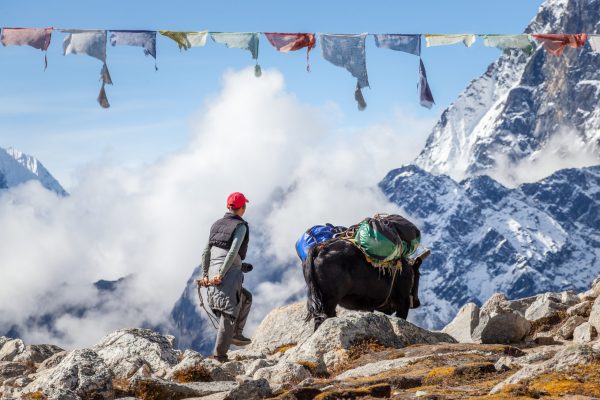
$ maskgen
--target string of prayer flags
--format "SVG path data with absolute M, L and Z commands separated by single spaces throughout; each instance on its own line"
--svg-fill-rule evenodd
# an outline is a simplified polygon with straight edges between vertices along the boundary
M 315 33 L 283 33 L 265 32 L 264 34 L 271 45 L 277 49 L 278 51 L 286 53 L 290 51 L 296 51 L 306 47 L 307 49 L 306 59 L 307 65 L 306 69 L 310 72 L 309 57 L 310 52 L 316 45 Z
M 374 34 L 376 47 L 400 51 L 419 56 L 419 84 L 418 84 L 420 99 L 420 104 L 425 107 L 430 109 L 434 103 L 434 101 L 430 87 L 427 80 L 425 67 L 420 56 L 421 52 L 421 35 L 386 34 Z
M 532 34 L 533 37 L 543 44 L 543 48 L 555 56 L 561 56 L 566 46 L 569 46 L 573 48 L 579 48 L 584 46 L 587 39 L 587 34 L 583 33 L 579 34 Z
M 248 33 L 226 32 L 211 32 L 210 34 L 214 42 L 224 45 L 229 48 L 237 48 L 250 51 L 254 60 L 256 60 L 255 71 L 255 76 L 260 77 L 262 73 L 260 66 L 258 63 L 259 37 L 258 33 Z
M 401 51 L 418 56 L 421 54 L 421 35 L 413 34 L 408 35 L 402 34 L 375 34 L 374 37 L 376 46 L 380 48 L 385 48 L 397 51 Z
M 593 52 L 600 53 L 600 35 L 590 35 L 587 37 Z
M 467 47 L 471 47 L 476 40 L 476 36 L 473 34 L 425 34 L 426 42 L 427 47 L 438 46 L 442 46 L 455 44 L 462 43 Z
M 196 32 L 172 31 L 162 30 L 158 32 L 164 36 L 169 38 L 176 42 L 180 50 L 187 50 L 192 47 L 201 47 L 205 46 L 207 39 L 208 31 Z
M 155 68 L 157 71 L 156 60 L 156 31 L 147 31 L 125 30 L 115 30 L 111 32 L 110 41 L 112 46 L 120 46 L 124 45 L 131 46 L 142 47 L 146 56 L 151 55 L 155 60 Z
M 431 109 L 434 103 L 435 104 L 433 96 L 427 80 L 427 77 L 424 65 L 421 58 L 420 60 L 419 73 L 419 85 L 418 85 L 420 93 L 420 104 L 424 107 Z
M 45 64 L 45 70 L 47 67 L 47 50 L 50 44 L 53 28 L 3 28 L 1 33 L 0 40 L 3 46 L 11 46 L 16 45 L 18 46 L 27 45 L 45 52 L 44 58 Z
M 107 32 L 103 30 L 61 30 L 69 35 L 64 39 L 63 46 L 64 55 L 73 54 L 84 54 L 98 59 L 103 62 L 103 66 L 101 70 L 101 77 L 102 83 L 97 102 L 104 108 L 110 107 L 105 90 L 105 84 L 113 84 L 106 64 L 106 54 Z
M 502 50 L 513 49 L 521 49 L 527 54 L 532 54 L 534 50 L 534 47 L 529 34 L 525 34 L 515 35 L 495 35 L 489 34 L 487 35 L 483 35 L 483 42 L 485 46 L 490 47 L 494 47 Z
M 325 59 L 335 65 L 346 69 L 357 79 L 357 83 L 355 93 L 355 99 L 357 102 L 359 110 L 364 110 L 367 105 L 364 99 L 361 89 L 369 86 L 366 64 L 366 60 L 365 41 L 367 34 L 350 35 L 320 34 L 322 54 Z

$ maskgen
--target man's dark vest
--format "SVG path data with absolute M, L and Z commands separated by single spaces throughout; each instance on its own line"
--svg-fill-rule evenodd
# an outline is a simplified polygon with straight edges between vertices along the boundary
M 226 213 L 224 217 L 215 222 L 210 229 L 209 244 L 223 249 L 228 250 L 231 248 L 233 240 L 233 234 L 238 225 L 242 224 L 246 225 L 247 231 L 238 253 L 243 261 L 245 259 L 247 251 L 249 239 L 249 227 L 246 221 L 242 218 L 231 213 Z

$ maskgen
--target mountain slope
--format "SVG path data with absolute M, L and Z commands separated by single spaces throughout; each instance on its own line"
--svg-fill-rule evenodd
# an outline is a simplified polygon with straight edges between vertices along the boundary
M 448 175 L 457 180 L 480 173 L 494 174 L 508 183 L 519 183 L 517 178 L 505 173 L 507 168 L 528 162 L 535 166 L 549 152 L 558 157 L 566 157 L 560 145 L 560 136 L 567 135 L 570 142 L 577 141 L 578 147 L 571 149 L 573 153 L 587 153 L 596 163 L 600 162 L 600 61 L 600 54 L 592 52 L 588 43 L 583 49 L 567 48 L 561 57 L 554 57 L 540 47 L 530 56 L 516 50 L 507 52 L 494 62 L 480 78 L 474 80 L 449 108 L 445 110 L 427 141 L 426 145 L 416 160 L 416 164 L 429 172 Z M 600 0 L 547 0 L 526 29 L 525 33 L 570 32 L 600 33 Z
M 422 268 L 422 296 L 424 305 L 413 318 L 428 327 L 441 328 L 462 304 L 471 301 L 482 302 L 496 292 L 505 292 L 511 298 L 528 296 L 540 291 L 581 290 L 600 272 L 600 166 L 587 168 L 562 170 L 537 183 L 524 184 L 514 189 L 507 188 L 487 176 L 472 177 L 459 183 L 444 175 L 433 175 L 415 166 L 405 166 L 389 173 L 380 185 L 390 200 L 401 206 L 417 221 L 423 234 L 423 244 L 432 249 L 432 255 Z
M 20 151 L 10 148 L 6 149 L 0 148 L 0 188 L 10 188 L 31 180 L 38 180 L 45 188 L 63 196 L 68 194 L 60 184 L 37 159 Z

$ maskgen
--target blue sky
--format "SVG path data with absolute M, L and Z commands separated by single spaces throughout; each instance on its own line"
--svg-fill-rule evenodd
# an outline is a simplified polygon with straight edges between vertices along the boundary
M 154 61 L 137 48 L 117 47 L 108 49 L 108 64 L 115 85 L 106 89 L 112 106 L 109 110 L 101 109 L 95 101 L 99 87 L 100 61 L 84 56 L 62 56 L 62 33 L 54 32 L 48 55 L 48 71 L 43 71 L 43 53 L 30 48 L 0 47 L 0 147 L 16 147 L 39 158 L 58 179 L 69 186 L 75 179 L 73 174 L 82 166 L 102 160 L 132 166 L 150 162 L 186 144 L 191 120 L 202 114 L 202 109 L 219 91 L 224 71 L 254 65 L 248 52 L 217 45 L 210 40 L 206 47 L 180 52 L 174 42 L 159 36 L 157 47 L 159 71 L 154 71 Z M 8 27 L 43 27 L 95 29 L 144 29 L 353 33 L 520 33 L 535 14 L 541 1 L 506 0 L 501 2 L 466 0 L 458 1 L 382 2 L 335 1 L 294 3 L 283 1 L 222 1 L 218 2 L 184 1 L 59 1 L 0 2 L 0 25 Z M 461 45 L 423 49 L 423 57 L 437 105 L 431 110 L 419 108 L 416 90 L 418 59 L 409 55 L 375 48 L 371 37 L 367 41 L 367 64 L 371 89 L 363 90 L 369 107 L 358 113 L 353 97 L 354 82 L 349 73 L 321 59 L 319 45 L 311 54 L 312 73 L 305 72 L 305 51 L 280 55 L 262 38 L 259 61 L 264 69 L 278 69 L 285 75 L 287 89 L 301 101 L 318 107 L 334 103 L 342 113 L 341 123 L 350 129 L 357 129 L 386 120 L 395 109 L 400 108 L 432 123 L 472 79 L 480 75 L 499 54 L 498 50 L 483 47 L 480 41 L 468 49 Z

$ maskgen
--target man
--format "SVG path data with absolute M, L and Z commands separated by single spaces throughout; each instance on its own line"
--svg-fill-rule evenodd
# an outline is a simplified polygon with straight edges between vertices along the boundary
M 243 273 L 252 270 L 252 265 L 242 262 L 246 256 L 249 239 L 249 227 L 247 222 L 242 218 L 246 210 L 247 199 L 242 193 L 236 192 L 228 196 L 227 201 L 228 211 L 225 216 L 214 223 L 211 228 L 208 243 L 203 253 L 203 278 L 197 281 L 198 285 L 208 287 L 208 304 L 214 313 L 219 319 L 219 324 L 213 358 L 221 362 L 228 361 L 227 352 L 231 344 L 242 346 L 249 344 L 251 340 L 243 336 L 242 332 L 249 313 L 252 301 L 252 294 L 242 286 L 243 280 Z

